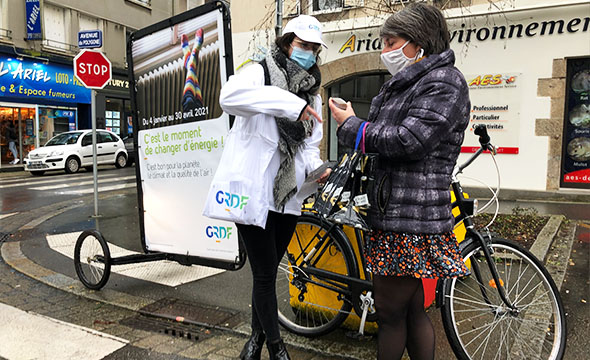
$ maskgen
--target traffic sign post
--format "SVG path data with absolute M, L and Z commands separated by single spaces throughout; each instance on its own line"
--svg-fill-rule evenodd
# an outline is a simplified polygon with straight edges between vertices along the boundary
M 110 62 L 106 56 L 100 52 L 91 50 L 82 50 L 74 59 L 73 63 L 74 67 L 74 74 L 85 87 L 92 89 L 91 94 L 91 112 L 92 132 L 93 154 L 94 201 L 94 217 L 99 217 L 98 210 L 98 193 L 97 170 L 96 111 L 96 93 L 95 89 L 102 89 L 112 79 L 112 67 Z

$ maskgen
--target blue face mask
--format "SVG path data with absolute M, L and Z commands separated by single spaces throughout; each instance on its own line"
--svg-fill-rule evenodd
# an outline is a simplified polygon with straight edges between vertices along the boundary
M 290 58 L 292 60 L 304 69 L 307 70 L 313 66 L 316 62 L 316 57 L 312 51 L 307 51 L 302 49 L 298 47 L 293 46 L 293 49 Z

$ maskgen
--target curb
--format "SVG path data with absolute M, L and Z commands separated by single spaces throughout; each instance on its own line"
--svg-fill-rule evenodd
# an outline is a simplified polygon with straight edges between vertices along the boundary
M 538 259 L 542 262 L 545 263 L 545 258 L 548 252 L 549 248 L 553 241 L 562 223 L 565 219 L 565 216 L 561 215 L 552 215 L 545 226 L 538 235 L 535 241 L 529 250 Z

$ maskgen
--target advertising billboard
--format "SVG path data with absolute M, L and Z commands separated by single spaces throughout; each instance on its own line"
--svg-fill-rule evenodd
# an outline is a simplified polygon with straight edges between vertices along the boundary
M 566 86 L 566 98 L 564 114 L 564 122 L 561 176 L 560 186 L 565 187 L 590 189 L 590 58 L 579 58 L 575 59 L 568 59 L 567 63 Z
M 128 44 L 128 57 L 130 61 L 130 80 L 137 151 L 137 172 L 140 221 L 144 250 L 184 255 L 192 258 L 189 262 L 204 264 L 202 260 L 232 263 L 239 262 L 238 234 L 234 224 L 209 219 L 201 215 L 211 180 L 217 168 L 229 127 L 229 116 L 222 111 L 219 102 L 219 91 L 233 70 L 229 9 L 221 2 L 213 2 L 202 6 L 133 33 Z

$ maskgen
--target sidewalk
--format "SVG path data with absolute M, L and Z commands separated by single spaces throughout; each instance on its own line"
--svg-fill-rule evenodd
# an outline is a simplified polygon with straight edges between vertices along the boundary
M 92 213 L 92 204 L 69 209 L 39 225 L 36 229 L 23 232 L 22 240 L 5 242 L 2 246 L 2 256 L 9 266 L 37 281 L 68 293 L 104 303 L 128 314 L 134 314 L 138 319 L 123 325 L 126 329 L 142 328 L 142 339 L 134 339 L 133 346 L 175 357 L 215 359 L 225 359 L 236 358 L 249 332 L 249 269 L 245 268 L 237 272 L 228 272 L 171 287 L 114 273 L 105 287 L 100 291 L 89 291 L 78 281 L 73 268 L 73 261 L 51 246 L 51 242 L 75 240 L 76 235 L 68 235 L 55 241 L 52 234 L 74 234 L 78 231 L 94 227 L 94 223 L 87 216 Z M 350 340 L 342 330 L 315 340 L 292 335 L 281 329 L 294 359 L 316 360 L 323 359 L 371 359 L 376 357 L 376 341 L 370 336 L 367 341 Z M 118 245 L 141 252 L 138 234 L 138 225 L 135 193 L 112 196 L 101 201 L 99 210 L 103 216 L 99 221 L 99 228 L 109 243 L 109 247 Z M 572 227 L 575 231 L 576 222 L 567 222 L 563 216 L 554 216 L 548 224 L 531 249 L 540 258 L 562 258 L 567 260 L 549 267 L 556 281 L 561 284 L 566 273 L 573 241 Z M 437 331 L 437 359 L 453 358 L 443 332 L 441 327 Z M 429 313 L 436 326 L 441 326 L 439 310 L 431 309 Z M 186 323 L 170 322 L 164 318 L 175 318 L 183 315 Z M 199 340 L 189 339 L 187 334 L 199 335 Z M 117 328 L 110 334 L 118 336 L 121 329 Z M 170 334 L 163 333 L 167 327 Z M 108 332 L 110 327 L 106 326 L 104 331 Z M 189 270 L 195 267 L 182 267 Z

